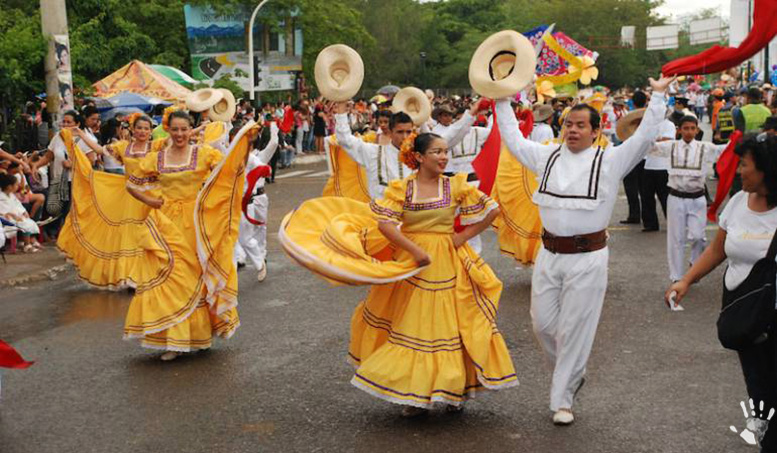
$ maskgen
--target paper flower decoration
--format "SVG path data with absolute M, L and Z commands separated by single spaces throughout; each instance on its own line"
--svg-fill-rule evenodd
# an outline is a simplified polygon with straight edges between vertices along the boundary
M 546 97 L 549 98 L 554 98 L 556 95 L 553 82 L 548 80 L 544 80 L 536 84 L 536 88 L 537 100 L 540 103 L 544 103 Z
M 598 77 L 598 69 L 595 65 L 595 61 L 590 56 L 586 55 L 578 58 L 583 67 L 581 67 L 575 64 L 577 62 L 570 62 L 569 71 L 571 73 L 578 71 L 581 73 L 579 81 L 585 85 L 589 85 L 592 80 L 596 80 Z

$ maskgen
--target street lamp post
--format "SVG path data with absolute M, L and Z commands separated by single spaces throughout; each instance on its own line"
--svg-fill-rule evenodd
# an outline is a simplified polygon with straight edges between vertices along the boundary
M 254 67 L 253 34 L 254 23 L 257 13 L 268 0 L 262 0 L 254 10 L 249 20 L 248 35 L 248 49 L 249 71 L 249 84 L 250 82 L 249 94 L 252 104 L 255 99 L 255 74 Z

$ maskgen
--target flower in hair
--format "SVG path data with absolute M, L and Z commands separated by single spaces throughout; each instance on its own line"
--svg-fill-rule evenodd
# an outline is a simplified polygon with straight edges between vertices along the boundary
M 401 146 L 400 151 L 399 158 L 401 162 L 405 164 L 409 168 L 415 170 L 420 167 L 420 162 L 416 159 L 415 154 L 414 143 L 418 133 L 413 133 L 404 140 Z
M 137 119 L 143 115 L 143 113 L 139 112 L 134 112 L 128 116 L 127 120 L 127 124 L 128 124 L 132 127 L 134 127 L 134 124 Z
M 164 109 L 162 123 L 163 128 L 165 131 L 169 131 L 169 119 L 170 115 L 174 112 L 182 109 L 177 106 L 173 105 L 168 107 Z

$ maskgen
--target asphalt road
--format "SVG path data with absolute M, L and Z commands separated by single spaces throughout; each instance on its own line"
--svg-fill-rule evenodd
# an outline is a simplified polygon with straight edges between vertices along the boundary
M 668 312 L 661 299 L 668 280 L 664 232 L 643 234 L 638 226 L 621 227 L 617 221 L 625 217 L 626 200 L 619 199 L 611 230 L 610 284 L 586 383 L 576 406 L 577 422 L 569 428 L 552 426 L 548 406 L 550 373 L 531 331 L 529 312 L 530 270 L 517 270 L 511 261 L 497 254 L 493 232 L 484 233 L 485 257 L 504 283 L 499 321 L 521 381 L 520 387 L 486 395 L 468 403 L 464 414 L 450 415 L 437 411 L 423 420 L 402 420 L 399 407 L 373 398 L 349 385 L 352 369 L 346 362 L 350 315 L 367 288 L 333 288 L 283 256 L 274 234 L 282 215 L 304 199 L 321 194 L 324 165 L 295 168 L 306 173 L 283 178 L 267 188 L 270 198 L 269 277 L 259 285 L 251 268 L 242 270 L 240 278 L 240 311 L 242 326 L 232 341 L 218 342 L 212 350 L 165 364 L 157 356 L 120 337 L 129 294 L 95 291 L 76 281 L 72 272 L 31 287 L 0 290 L 0 336 L 37 363 L 31 369 L 4 371 L 0 404 L 0 453 L 91 452 L 411 452 L 525 451 L 530 452 L 754 452 L 728 428 L 745 425 L 739 403 L 746 395 L 737 357 L 717 344 L 715 322 L 720 302 L 722 271 L 718 270 L 695 288 L 681 313 Z

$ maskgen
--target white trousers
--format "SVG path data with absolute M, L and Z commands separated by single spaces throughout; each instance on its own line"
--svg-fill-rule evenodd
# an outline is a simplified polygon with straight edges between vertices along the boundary
M 572 408 L 575 391 L 578 387 L 584 374 L 595 336 L 604 300 L 608 278 L 607 272 L 609 251 L 607 247 L 593 252 L 576 254 L 554 254 L 542 248 L 539 253 L 532 276 L 531 314 L 534 331 L 553 369 L 550 397 L 550 409 L 554 412 L 562 408 Z
M 670 194 L 667 200 L 667 254 L 670 273 L 670 280 L 675 281 L 680 280 L 687 270 L 685 258 L 685 247 L 688 240 L 691 244 L 691 263 L 695 262 L 703 252 L 706 245 L 705 229 L 706 225 L 706 200 L 704 196 L 693 199 L 676 197 Z
M 247 257 L 257 270 L 261 270 L 265 264 L 266 254 L 266 225 L 256 225 L 249 222 L 244 215 L 241 215 L 238 240 L 235 246 L 235 258 L 237 262 L 245 262 Z M 266 223 L 269 203 L 266 193 L 253 198 L 253 202 L 246 208 L 253 219 Z
M 467 241 L 470 246 L 480 257 L 482 250 L 482 242 L 481 238 L 479 233 L 479 235 L 473 237 Z M 470 181 L 467 183 L 475 188 L 479 188 L 480 180 Z
M 477 235 L 468 240 L 467 242 L 478 255 L 481 255 L 482 249 L 482 243 L 481 236 Z
M 296 128 L 295 147 L 296 152 L 298 155 L 302 155 L 303 151 L 303 144 L 304 132 L 303 128 L 300 126 Z

